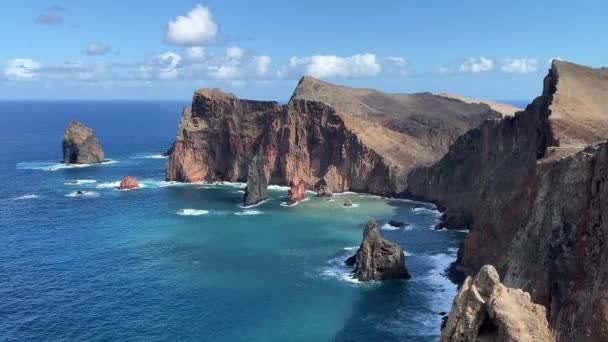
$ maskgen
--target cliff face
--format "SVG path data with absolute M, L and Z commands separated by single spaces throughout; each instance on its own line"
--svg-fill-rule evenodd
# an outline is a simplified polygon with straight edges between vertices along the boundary
M 243 100 L 216 89 L 199 90 L 194 95 L 192 107 L 184 110 L 178 133 L 167 167 L 167 179 L 181 181 L 219 180 L 244 181 L 247 177 L 247 170 L 254 151 L 262 149 L 265 168 L 270 183 L 288 185 L 294 180 L 302 180 L 308 189 L 320 181 L 329 192 L 358 191 L 392 196 L 405 190 L 406 174 L 414 167 L 431 163 L 441 156 L 456 136 L 486 119 L 501 116 L 486 105 L 472 104 L 429 94 L 384 94 L 379 92 L 336 86 L 304 76 L 289 103 L 282 106 L 275 102 Z M 362 106 L 374 113 L 361 112 Z M 349 93 L 354 95 L 345 98 L 339 97 Z M 340 96 L 326 97 L 335 92 Z M 389 105 L 384 105 L 386 99 L 391 100 Z
M 608 205 L 607 187 L 608 169 L 605 143 L 584 147 L 581 143 L 591 143 L 598 136 L 608 137 L 608 129 L 603 130 L 608 119 L 606 70 L 588 68 L 565 62 L 555 61 L 545 80 L 543 94 L 523 111 L 501 120 L 488 122 L 460 137 L 441 160 L 432 166 L 419 168 L 410 173 L 408 192 L 412 196 L 437 202 L 446 208 L 446 224 L 457 226 L 468 226 L 471 230 L 459 253 L 459 265 L 472 272 L 487 264 L 495 265 L 507 286 L 519 288 L 530 293 L 533 301 L 546 306 L 550 328 L 558 341 L 608 341 L 608 297 L 606 292 L 608 263 L 608 227 L 604 218 Z M 579 99 L 570 96 L 587 88 L 593 96 L 585 96 L 585 106 L 578 108 Z M 571 128 L 578 132 L 575 140 Z M 596 112 L 589 112 L 587 108 L 596 108 Z M 588 128 L 580 127 L 584 121 Z
M 87 127 L 77 120 L 73 120 L 65 131 L 62 144 L 63 152 L 63 162 L 67 164 L 83 164 L 100 163 L 104 161 L 104 153 L 100 143 L 92 129 Z

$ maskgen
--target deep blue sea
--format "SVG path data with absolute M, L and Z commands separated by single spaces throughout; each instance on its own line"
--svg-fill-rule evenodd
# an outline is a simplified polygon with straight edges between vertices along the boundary
M 91 101 L 35 102 L 0 102 L 0 341 L 436 341 L 440 333 L 441 311 L 449 311 L 456 288 L 442 273 L 455 258 L 456 250 L 465 233 L 433 230 L 440 214 L 431 205 L 410 201 L 388 200 L 361 194 L 342 194 L 329 201 L 312 196 L 292 208 L 283 205 L 287 189 L 273 186 L 271 199 L 254 208 L 240 208 L 243 184 L 179 184 L 164 182 L 165 159 L 158 155 L 173 143 L 183 102 Z M 412 280 L 365 284 L 354 282 L 341 262 L 357 249 L 365 222 L 372 216 L 382 223 L 394 218 L 413 223 L 407 230 L 382 229 L 385 236 L 403 245 Z M 72 118 L 94 128 L 111 163 L 94 166 L 71 168 L 60 165 L 62 134 Z M 129 191 L 116 191 L 118 181 L 125 175 L 137 176 L 144 187 Z M 341 205 L 348 197 L 356 204 L 350 209 Z M 69 180 L 79 180 L 79 185 L 69 184 Z M 85 195 L 75 196 L 77 190 L 85 191 Z

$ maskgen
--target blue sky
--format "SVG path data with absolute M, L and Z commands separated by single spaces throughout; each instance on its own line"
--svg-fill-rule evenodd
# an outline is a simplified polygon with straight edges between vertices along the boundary
M 608 65 L 608 46 L 606 42 L 608 1 L 361 1 L 141 1 L 50 1 L 23 0 L 6 2 L 1 13 L 0 48 L 0 99 L 189 99 L 194 89 L 205 87 L 220 87 L 243 97 L 266 99 L 288 99 L 299 77 L 308 74 L 336 83 L 375 88 L 389 92 L 444 91 L 475 97 L 499 99 L 531 99 L 539 93 L 549 60 L 556 57 L 593 66 Z

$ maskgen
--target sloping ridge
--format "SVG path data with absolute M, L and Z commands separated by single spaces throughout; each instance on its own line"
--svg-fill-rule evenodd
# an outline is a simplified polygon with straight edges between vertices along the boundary
M 608 341 L 608 244 L 608 223 L 605 217 L 608 210 L 608 160 L 607 136 L 608 109 L 606 102 L 608 91 L 604 69 L 595 69 L 555 60 L 544 81 L 543 93 L 522 111 L 498 121 L 489 121 L 461 136 L 442 159 L 429 167 L 420 167 L 409 173 L 407 193 L 411 196 L 435 202 L 445 207 L 444 223 L 449 227 L 469 227 L 470 233 L 459 251 L 459 267 L 472 273 L 487 263 L 496 266 L 507 286 L 522 289 L 530 293 L 534 302 L 545 305 L 551 330 L 558 341 Z M 589 93 L 571 96 L 589 88 Z

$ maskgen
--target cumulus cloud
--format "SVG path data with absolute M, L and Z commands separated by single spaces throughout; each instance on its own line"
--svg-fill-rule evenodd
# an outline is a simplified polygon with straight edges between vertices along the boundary
M 111 45 L 106 44 L 98 42 L 91 42 L 81 52 L 86 55 L 93 56 L 105 55 L 111 51 L 112 49 Z
M 49 7 L 42 12 L 36 19 L 36 23 L 43 25 L 54 26 L 60 26 L 64 24 L 64 20 L 63 16 L 65 9 L 60 6 L 55 5 Z
M 165 41 L 170 44 L 192 46 L 199 46 L 211 42 L 216 36 L 218 32 L 218 26 L 215 22 L 211 13 L 208 7 L 198 4 L 186 16 L 179 16 L 167 24 L 165 36 Z
M 281 67 L 277 72 L 279 78 L 298 78 L 304 75 L 308 75 L 319 78 L 332 78 L 336 77 L 343 78 L 371 77 L 381 75 L 404 76 L 406 73 L 405 68 L 408 63 L 405 58 L 397 56 L 391 56 L 379 59 L 376 55 L 369 53 L 345 56 L 345 57 L 330 55 L 315 55 L 307 57 L 291 57 L 288 64 Z
M 459 72 L 465 72 L 476 73 L 489 71 L 494 68 L 494 60 L 482 56 L 479 58 L 470 58 L 463 62 L 459 67 Z
M 14 58 L 9 61 L 6 65 L 4 71 L 5 76 L 10 80 L 30 80 L 35 78 L 37 71 L 43 66 L 39 62 L 26 58 Z
M 207 66 L 208 74 L 212 79 L 227 80 L 237 80 L 245 78 L 260 78 L 266 75 L 269 69 L 271 62 L 271 58 L 268 56 L 249 55 L 242 49 L 238 47 L 230 47 L 226 49 L 225 56 L 220 57 L 213 61 Z
M 195 47 L 190 47 L 185 50 L 185 55 L 189 60 L 200 61 L 204 59 L 206 55 L 206 52 L 204 47 L 200 46 L 193 46 Z
M 505 72 L 512 73 L 518 73 L 522 74 L 536 72 L 538 69 L 538 60 L 534 58 L 517 58 L 513 59 L 507 59 L 503 60 L 503 64 L 500 69 Z
M 146 64 L 140 67 L 140 74 L 143 79 L 158 79 L 165 80 L 176 79 L 179 74 L 179 67 L 182 57 L 178 54 L 170 51 L 155 56 L 153 59 Z

